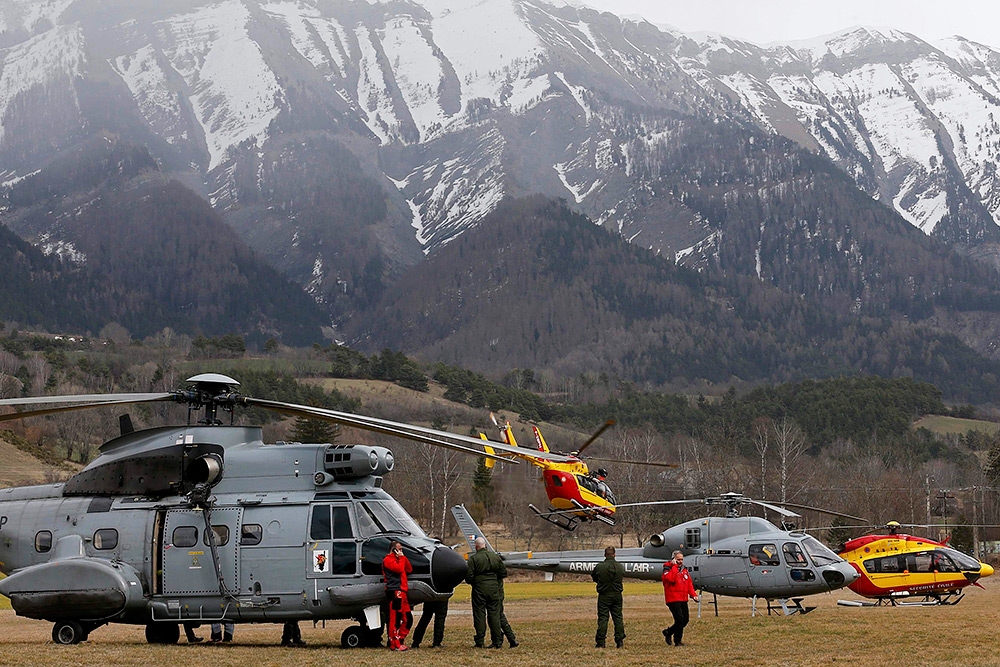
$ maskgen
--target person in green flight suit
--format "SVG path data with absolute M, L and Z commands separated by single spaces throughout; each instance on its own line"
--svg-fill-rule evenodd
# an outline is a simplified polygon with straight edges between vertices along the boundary
M 616 549 L 608 546 L 605 550 L 605 560 L 597 565 L 592 572 L 592 578 L 595 582 L 598 595 L 597 610 L 598 621 L 595 642 L 596 648 L 604 648 L 607 634 L 609 614 L 614 623 L 614 636 L 616 647 L 621 648 L 626 637 L 623 616 L 623 587 L 624 567 L 615 560 Z
M 516 636 L 504 612 L 504 587 L 503 578 L 498 579 L 499 585 L 500 609 L 500 624 L 502 635 L 500 639 L 500 644 L 502 644 L 505 637 L 511 648 L 516 648 L 520 643 L 516 640 Z
M 505 578 L 507 574 L 506 568 L 499 555 L 486 547 L 485 538 L 479 537 L 473 542 L 477 552 L 469 557 L 466 580 L 472 587 L 471 597 L 476 647 L 484 647 L 485 633 L 488 624 L 490 632 L 491 648 L 502 648 L 502 632 L 500 624 L 500 579 Z

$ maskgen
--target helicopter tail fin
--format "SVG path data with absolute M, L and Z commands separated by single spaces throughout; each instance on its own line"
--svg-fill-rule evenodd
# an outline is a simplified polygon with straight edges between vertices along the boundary
M 486 546 L 490 549 L 495 551 L 489 541 L 475 522 L 464 505 L 456 505 L 451 508 L 451 512 L 464 536 L 466 537 L 469 547 L 471 553 L 475 553 L 475 541 L 477 537 L 482 537 L 486 542 Z
M 491 455 L 491 458 L 486 458 L 484 464 L 486 468 L 491 470 L 494 466 L 496 462 L 496 458 L 492 457 L 496 452 L 492 447 L 488 445 L 484 445 L 484 449 L 487 454 Z M 488 441 L 487 435 L 480 433 L 480 438 L 484 440 Z
M 532 427 L 535 436 L 536 444 L 539 450 L 543 452 L 548 452 L 550 451 L 542 435 L 537 427 Z

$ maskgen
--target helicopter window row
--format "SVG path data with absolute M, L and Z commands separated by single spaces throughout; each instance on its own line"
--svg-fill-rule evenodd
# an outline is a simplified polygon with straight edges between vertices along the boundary
M 230 537 L 230 530 L 228 526 L 222 525 L 212 525 L 212 532 L 214 533 L 216 545 L 220 547 L 228 544 Z M 209 535 L 208 531 L 205 531 L 203 537 L 203 542 L 205 546 L 210 546 L 209 541 Z
M 780 564 L 777 547 L 773 544 L 754 544 L 749 547 L 749 557 L 751 564 L 756 565 L 776 566 Z
M 897 555 L 871 559 L 864 561 L 864 568 L 871 573 L 899 573 L 903 572 L 918 573 L 949 572 L 957 572 L 958 568 L 950 558 L 941 551 L 927 551 L 923 552 Z
M 784 544 L 782 549 L 785 557 L 786 564 L 791 567 L 797 567 L 808 566 L 808 562 L 801 548 L 797 543 L 791 542 Z
M 353 539 L 354 535 L 352 529 L 348 506 L 337 506 L 321 505 L 313 508 L 313 513 L 310 525 L 310 535 L 312 539 L 320 540 L 333 539 Z
M 263 534 L 263 527 L 259 524 L 243 524 L 241 527 L 241 533 L 240 544 L 243 546 L 254 546 L 261 543 Z
M 174 547 L 185 548 L 196 546 L 198 539 L 198 528 L 191 526 L 178 526 L 173 532 L 171 541 Z
M 52 544 L 52 533 L 47 530 L 43 530 L 36 533 L 34 544 L 36 552 L 43 553 L 50 551 Z
M 118 546 L 119 538 L 118 530 L 112 529 L 100 529 L 95 532 L 93 539 L 93 544 L 96 549 L 101 550 L 109 550 L 114 549 Z

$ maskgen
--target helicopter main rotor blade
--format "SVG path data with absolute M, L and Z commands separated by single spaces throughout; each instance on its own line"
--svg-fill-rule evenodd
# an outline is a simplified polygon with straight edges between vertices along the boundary
M 582 445 L 576 451 L 577 455 L 581 454 L 585 449 L 595 442 L 604 431 L 616 424 L 616 420 L 607 420 L 604 425 L 603 425 Z
M 664 462 L 652 461 L 642 461 L 622 459 L 587 456 L 587 460 L 627 464 L 636 465 L 644 465 L 669 468 L 676 468 L 681 467 L 677 464 L 672 464 Z
M 0 406 L 8 406 L 61 403 L 77 403 L 79 404 L 17 412 L 0 415 L 0 422 L 16 420 L 65 412 L 112 406 L 142 403 L 171 401 L 176 399 L 176 395 L 172 393 L 149 393 L 143 394 L 130 394 L 58 396 L 0 400 Z M 100 400 L 109 398 L 114 400 Z
M 765 501 L 772 504 L 796 508 L 806 510 L 818 512 L 847 519 L 852 521 L 863 522 L 869 521 L 867 519 L 835 511 L 822 508 L 787 502 L 769 501 Z
M 766 502 L 751 499 L 747 499 L 744 501 L 761 506 L 776 512 L 786 517 L 801 518 L 801 515 L 791 511 Z
M 569 457 L 551 454 L 537 457 L 524 448 L 514 447 L 492 441 L 485 441 L 458 434 L 360 415 L 313 407 L 239 396 L 236 401 L 247 405 L 260 407 L 284 414 L 318 419 L 424 443 L 447 448 L 485 458 L 497 458 L 486 453 L 482 448 L 484 442 L 496 450 L 504 453 L 559 462 L 570 461 Z M 501 457 L 500 460 L 510 463 L 514 461 Z

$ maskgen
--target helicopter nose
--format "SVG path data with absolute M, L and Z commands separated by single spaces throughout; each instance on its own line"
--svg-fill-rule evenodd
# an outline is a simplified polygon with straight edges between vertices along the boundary
M 859 574 L 850 563 L 845 561 L 828 567 L 823 572 L 823 576 L 828 585 L 831 589 L 835 589 L 850 585 L 858 578 Z
M 464 581 L 467 571 L 467 564 L 465 559 L 453 550 L 439 545 L 433 552 L 431 562 L 431 574 L 432 584 L 435 590 L 442 593 L 452 591 L 456 585 Z
M 994 569 L 991 565 L 983 563 L 979 572 L 980 578 L 990 576 L 994 574 Z

